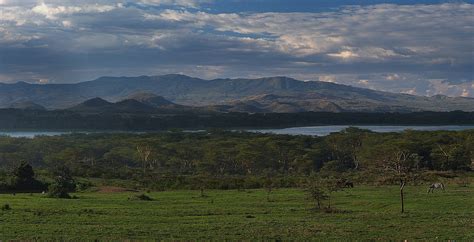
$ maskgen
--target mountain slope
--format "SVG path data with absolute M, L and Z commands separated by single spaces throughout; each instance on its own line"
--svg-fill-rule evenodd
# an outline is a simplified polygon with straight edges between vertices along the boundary
M 166 75 L 162 76 L 116 77 L 103 77 L 93 81 L 74 84 L 59 84 L 39 85 L 29 84 L 22 82 L 14 84 L 0 84 L 0 106 L 7 106 L 19 100 L 27 99 L 48 108 L 69 108 L 91 98 L 99 97 L 116 102 L 125 99 L 133 99 L 154 107 L 165 105 L 170 105 L 165 100 L 182 105 L 195 106 L 216 106 L 228 111 L 275 112 L 323 111 L 338 112 L 348 111 L 379 112 L 444 111 L 460 110 L 467 111 L 474 111 L 474 99 L 469 98 L 437 96 L 431 97 L 425 97 L 384 92 L 331 83 L 314 81 L 306 82 L 286 77 L 274 77 L 254 79 L 224 79 L 206 80 L 180 75 Z
M 132 100 L 134 100 L 155 107 L 177 107 L 180 106 L 168 100 L 161 96 L 158 96 L 152 93 L 143 92 L 139 92 L 131 95 L 126 98 Z
M 26 110 L 46 110 L 46 108 L 40 105 L 30 101 L 16 101 L 18 102 L 11 103 L 8 107 L 8 108 Z

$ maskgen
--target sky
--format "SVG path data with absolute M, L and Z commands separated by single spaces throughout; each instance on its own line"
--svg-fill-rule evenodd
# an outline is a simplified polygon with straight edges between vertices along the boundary
M 302 80 L 331 82 L 386 91 L 430 96 L 440 94 L 451 96 L 474 97 L 474 1 L 402 0 L 221 0 L 0 0 L 0 82 L 11 83 L 19 81 L 42 84 L 53 83 L 71 83 L 92 80 L 101 76 L 125 76 L 158 75 L 175 73 L 208 79 L 220 78 L 286 76 Z

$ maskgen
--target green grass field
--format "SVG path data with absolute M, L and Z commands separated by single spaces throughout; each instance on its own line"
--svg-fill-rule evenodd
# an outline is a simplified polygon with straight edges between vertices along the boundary
M 196 239 L 337 239 L 415 239 L 444 240 L 449 239 L 474 240 L 474 189 L 449 186 L 446 191 L 428 195 L 424 186 L 406 188 L 406 214 L 399 213 L 398 187 L 360 187 L 336 193 L 334 197 L 335 207 L 345 212 L 330 214 L 313 210 L 313 203 L 302 190 L 294 189 L 285 189 L 275 190 L 271 196 L 272 201 L 268 202 L 265 190 L 227 191 L 206 191 L 207 197 L 200 197 L 199 191 L 174 191 L 153 193 L 149 194 L 155 201 L 143 201 L 127 200 L 133 193 L 77 193 L 79 199 L 63 200 L 46 198 L 39 194 L 0 195 L 0 206 L 8 203 L 12 210 L 0 211 L 0 239 Z

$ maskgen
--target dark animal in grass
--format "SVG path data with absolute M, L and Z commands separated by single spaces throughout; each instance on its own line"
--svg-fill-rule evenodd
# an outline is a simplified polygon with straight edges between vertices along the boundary
M 443 183 L 434 183 L 430 185 L 428 191 L 428 193 L 434 193 L 434 190 L 440 189 L 444 191 L 445 189 L 445 187 Z
M 337 186 L 341 188 L 352 188 L 354 187 L 354 183 L 353 182 L 346 179 L 342 179 L 337 182 Z

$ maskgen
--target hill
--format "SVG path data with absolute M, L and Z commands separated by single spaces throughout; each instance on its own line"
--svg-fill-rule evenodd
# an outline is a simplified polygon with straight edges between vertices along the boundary
M 126 98 L 130 100 L 135 100 L 142 103 L 155 107 L 177 107 L 180 106 L 168 100 L 161 96 L 158 96 L 152 93 L 144 92 L 140 92 L 131 95 Z
M 474 111 L 474 98 L 436 96 L 428 97 L 378 91 L 325 82 L 313 81 L 300 81 L 286 77 L 275 77 L 252 79 L 222 79 L 206 80 L 180 75 L 164 75 L 162 76 L 115 77 L 102 77 L 93 81 L 71 84 L 54 84 L 42 85 L 30 84 L 22 82 L 14 84 L 0 84 L 0 106 L 8 106 L 18 100 L 27 99 L 51 109 L 68 108 L 92 98 L 98 97 L 116 102 L 126 99 L 134 99 L 151 106 L 172 105 L 162 99 L 175 104 L 191 106 L 211 106 L 218 109 L 231 110 L 275 112 L 327 111 L 334 112 L 402 112 L 425 111 L 451 111 L 455 110 Z
M 17 109 L 28 110 L 46 110 L 46 108 L 40 105 L 30 101 L 17 101 L 19 102 L 15 102 L 9 105 L 7 108 Z

